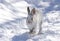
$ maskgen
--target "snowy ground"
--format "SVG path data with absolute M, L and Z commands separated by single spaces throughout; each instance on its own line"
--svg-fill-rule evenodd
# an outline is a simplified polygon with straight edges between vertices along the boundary
M 0 41 L 60 41 L 60 4 L 59 6 L 60 2 L 59 4 L 60 0 L 0 0 Z M 27 26 L 26 25 L 27 9 L 26 11 L 26 8 L 28 6 L 35 7 L 41 9 L 43 13 L 44 17 L 43 19 L 42 30 L 42 34 L 38 35 L 35 36 L 30 38 L 28 32 L 29 31 Z

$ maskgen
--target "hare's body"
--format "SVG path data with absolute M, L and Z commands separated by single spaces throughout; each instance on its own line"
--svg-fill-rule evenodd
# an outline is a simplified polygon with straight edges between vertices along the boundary
M 27 23 L 27 25 L 30 31 L 29 33 L 32 35 L 36 35 L 41 32 L 42 27 L 41 29 L 42 19 L 42 14 L 40 10 L 33 8 L 31 12 L 30 13 L 29 7 L 27 8 L 28 12 L 28 16 L 26 21 Z

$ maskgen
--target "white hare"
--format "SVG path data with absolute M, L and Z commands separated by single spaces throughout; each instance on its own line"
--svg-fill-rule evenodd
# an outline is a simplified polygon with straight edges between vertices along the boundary
M 31 36 L 37 35 L 37 34 L 41 33 L 42 28 L 41 25 L 42 27 L 41 23 L 42 25 L 42 20 L 43 16 L 40 10 L 39 10 L 35 8 L 29 9 L 31 8 L 27 7 L 28 16 L 26 20 L 26 22 L 30 32 L 29 32 Z

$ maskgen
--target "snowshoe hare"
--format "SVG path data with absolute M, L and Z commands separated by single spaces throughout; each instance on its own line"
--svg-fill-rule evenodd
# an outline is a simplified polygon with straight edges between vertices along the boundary
M 42 24 L 42 19 L 43 17 L 41 11 L 35 8 L 30 9 L 28 6 L 27 9 L 28 15 L 26 20 L 27 26 L 28 27 L 30 32 L 29 32 L 31 36 L 33 36 L 41 33 L 42 27 L 41 28 Z

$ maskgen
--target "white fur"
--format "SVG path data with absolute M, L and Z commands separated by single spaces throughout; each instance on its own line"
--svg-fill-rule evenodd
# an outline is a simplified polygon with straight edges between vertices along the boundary
M 42 24 L 41 26 L 42 22 L 43 16 L 41 11 L 37 9 L 36 8 L 36 12 L 33 16 L 33 20 L 31 24 L 27 22 L 29 19 L 30 21 L 30 15 L 28 13 L 28 16 L 26 20 L 27 26 L 28 26 L 29 30 L 33 29 L 33 32 L 31 34 L 30 32 L 31 36 L 36 35 L 39 33 L 41 33 L 42 27 L 41 28 Z

